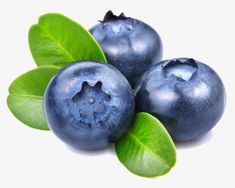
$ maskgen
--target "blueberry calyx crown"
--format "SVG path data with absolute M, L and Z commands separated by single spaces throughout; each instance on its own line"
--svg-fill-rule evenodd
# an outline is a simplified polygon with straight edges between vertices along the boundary
M 124 13 L 122 13 L 118 16 L 114 15 L 112 11 L 110 9 L 105 15 L 102 21 L 99 21 L 103 23 L 111 21 L 120 20 L 124 20 L 128 18 L 128 17 L 125 16 Z
M 114 112 L 112 111 L 116 109 L 113 107 L 108 105 L 111 99 L 110 95 L 103 91 L 102 87 L 102 83 L 103 82 L 99 81 L 93 86 L 92 86 L 86 81 L 82 83 L 82 85 L 81 89 L 72 99 L 73 101 L 77 107 L 78 112 L 79 116 L 78 115 L 77 120 L 78 124 L 73 127 L 82 127 L 86 129 L 89 129 L 93 127 L 105 128 L 106 122 L 109 120 L 110 116 L 110 112 Z
M 197 63 L 194 59 L 190 58 L 180 58 L 178 59 L 174 59 L 169 61 L 165 64 L 162 67 L 163 71 L 165 75 L 165 76 L 169 77 L 173 77 L 181 81 L 187 81 L 191 80 L 196 73 L 197 73 L 198 67 Z

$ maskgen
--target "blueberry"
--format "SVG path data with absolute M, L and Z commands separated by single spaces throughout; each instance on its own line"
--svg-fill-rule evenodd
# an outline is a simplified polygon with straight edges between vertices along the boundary
M 123 12 L 120 16 L 116 16 L 110 11 L 108 11 L 105 16 L 103 21 L 91 28 L 90 31 L 91 33 L 101 46 L 104 52 L 109 63 L 118 68 L 131 84 L 133 87 L 137 80 L 149 67 L 153 63 L 161 61 L 162 57 L 162 43 L 160 38 L 157 32 L 151 27 L 145 23 L 139 20 L 124 16 Z
M 196 60 L 187 58 L 177 58 L 179 59 L 166 60 L 152 66 L 141 78 L 137 84 L 135 89 L 136 101 L 136 107 L 137 111 L 146 111 L 157 117 L 165 126 L 175 141 L 187 141 L 197 139 L 212 129 L 221 117 L 224 111 L 226 100 L 225 90 L 222 82 L 217 73 L 208 66 Z
M 134 96 L 131 87 L 125 77 L 114 67 L 105 63 L 90 61 L 84 61 L 71 64 L 62 69 L 54 76 L 48 85 L 44 95 L 44 108 L 46 118 L 50 128 L 59 138 L 67 144 L 75 148 L 89 150 L 96 149 L 100 149 L 108 146 L 110 142 L 115 142 L 126 132 L 130 125 L 131 125 L 134 113 Z

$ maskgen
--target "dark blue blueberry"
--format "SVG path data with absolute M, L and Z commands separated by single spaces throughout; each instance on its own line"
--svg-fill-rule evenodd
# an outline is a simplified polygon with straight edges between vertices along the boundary
M 179 59 L 166 60 L 152 66 L 142 77 L 137 84 L 135 89 L 136 101 L 136 107 L 137 111 L 143 111 L 148 112 L 157 117 L 164 125 L 175 141 L 189 141 L 200 137 L 212 129 L 220 119 L 224 111 L 226 100 L 225 90 L 222 82 L 217 73 L 208 66 L 196 60 L 187 58 L 177 58 Z
M 131 87 L 125 77 L 115 68 L 111 65 L 104 63 L 85 61 L 68 65 L 60 71 L 53 77 L 48 86 L 44 95 L 44 103 L 45 115 L 51 130 L 62 140 L 67 144 L 75 148 L 91 150 L 103 148 L 109 145 L 110 142 L 115 142 L 126 132 L 130 125 L 131 125 L 134 113 L 134 97 Z
M 128 17 L 125 17 L 123 13 L 119 16 L 116 16 L 110 11 L 106 13 L 103 21 L 90 29 L 91 33 L 101 46 L 104 52 L 109 63 L 118 68 L 131 84 L 133 88 L 138 78 L 154 63 L 161 61 L 162 57 L 162 43 L 160 38 L 157 32 L 153 28 L 139 20 Z

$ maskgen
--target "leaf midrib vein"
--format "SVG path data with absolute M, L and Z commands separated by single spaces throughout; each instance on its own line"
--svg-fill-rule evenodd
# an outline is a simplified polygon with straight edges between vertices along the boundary
M 72 55 L 65 47 L 61 45 L 61 43 L 57 41 L 49 31 L 48 31 L 42 26 L 38 24 L 38 25 L 48 36 L 53 42 L 54 40 L 54 44 L 55 42 L 59 48 L 68 56 L 66 57 L 69 57 L 72 62 L 76 60 L 75 59 Z
M 42 98 L 44 97 L 35 95 L 21 94 L 14 94 L 10 93 L 10 95 L 17 97 L 27 98 L 34 99 L 44 99 Z
M 164 160 L 149 149 L 148 146 L 147 146 L 140 141 L 138 137 L 136 137 L 133 133 L 129 132 L 128 133 L 130 136 L 131 137 L 144 148 L 145 148 L 147 152 L 156 157 L 157 159 L 163 163 L 169 168 L 169 166 L 165 160 Z

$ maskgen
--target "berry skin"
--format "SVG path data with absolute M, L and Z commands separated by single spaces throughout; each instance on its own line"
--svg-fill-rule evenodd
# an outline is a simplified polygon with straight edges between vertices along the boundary
M 59 138 L 67 144 L 75 148 L 89 150 L 101 149 L 108 146 L 110 142 L 116 142 L 127 130 L 132 122 L 134 114 L 134 97 L 131 87 L 125 77 L 115 68 L 109 64 L 91 61 L 84 61 L 71 64 L 59 71 L 52 79 L 48 85 L 44 95 L 44 108 L 46 118 L 50 128 Z
M 136 111 L 142 111 L 149 112 L 160 120 L 166 128 L 175 141 L 188 141 L 196 139 L 200 137 L 212 129 L 220 119 L 224 111 L 226 100 L 225 90 L 222 82 L 217 73 L 208 66 L 196 60 L 187 58 L 177 58 L 179 59 L 166 60 L 154 65 L 145 73 L 137 84 L 135 89 Z
M 141 75 L 154 63 L 161 61 L 163 52 L 161 39 L 157 32 L 151 27 L 145 23 L 139 20 L 128 17 L 125 17 L 123 13 L 120 16 L 116 16 L 110 11 L 105 14 L 104 20 L 90 29 L 91 33 L 101 46 L 104 52 L 109 63 L 116 67 L 128 80 L 133 87 Z

